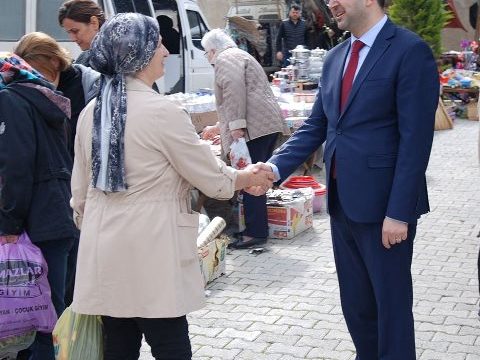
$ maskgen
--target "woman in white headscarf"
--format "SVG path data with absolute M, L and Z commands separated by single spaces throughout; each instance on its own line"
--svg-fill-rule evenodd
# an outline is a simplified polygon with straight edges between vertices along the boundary
M 252 186 L 259 186 L 265 189 L 270 185 L 274 174 L 255 172 L 252 167 L 242 171 L 236 171 L 214 157 L 208 145 L 199 139 L 187 113 L 176 105 L 152 90 L 152 83 L 164 73 L 164 60 L 168 52 L 162 44 L 157 23 L 154 19 L 138 14 L 125 13 L 119 14 L 103 25 L 92 45 L 90 65 L 102 74 L 99 94 L 80 115 L 75 146 L 75 159 L 72 183 L 74 218 L 81 231 L 73 309 L 77 313 L 102 315 L 105 337 L 104 360 L 138 359 L 143 333 L 156 359 L 191 359 L 191 351 L 186 314 L 204 306 L 204 292 L 196 246 L 198 215 L 191 210 L 189 191 L 192 185 L 210 197 L 230 199 L 236 189 Z

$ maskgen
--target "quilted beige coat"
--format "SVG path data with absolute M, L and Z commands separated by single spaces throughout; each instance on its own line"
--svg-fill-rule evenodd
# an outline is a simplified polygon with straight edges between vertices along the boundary
M 90 187 L 92 127 L 94 101 L 88 104 L 80 116 L 77 129 L 72 187 L 73 196 L 72 203 L 76 223 L 81 227 L 81 233 L 73 307 L 74 311 L 85 314 L 105 315 L 115 317 L 133 317 L 154 318 L 177 317 L 201 308 L 204 304 L 204 288 L 199 266 L 196 242 L 199 215 L 191 211 L 189 191 L 192 185 L 210 197 L 228 199 L 233 196 L 236 172 L 214 157 L 209 147 L 199 139 L 186 112 L 137 79 L 127 77 L 127 116 L 125 132 L 125 167 L 128 192 L 106 193 Z
M 217 54 L 215 61 L 215 89 L 216 103 L 220 126 L 223 152 L 228 154 L 233 139 L 230 135 L 231 130 L 246 128 L 246 141 L 275 133 L 289 134 L 289 130 L 283 120 L 280 108 L 274 96 L 263 68 L 249 53 L 235 47 L 225 49 Z

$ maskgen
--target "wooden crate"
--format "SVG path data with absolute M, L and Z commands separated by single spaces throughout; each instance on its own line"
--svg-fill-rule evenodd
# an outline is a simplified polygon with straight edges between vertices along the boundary
M 452 129 L 453 127 L 453 122 L 448 113 L 441 99 L 440 100 L 437 109 L 435 117 L 435 125 L 434 129 L 437 130 L 443 130 Z
M 468 120 L 477 121 L 479 120 L 478 107 L 478 102 L 476 101 L 470 101 L 467 105 L 467 118 Z

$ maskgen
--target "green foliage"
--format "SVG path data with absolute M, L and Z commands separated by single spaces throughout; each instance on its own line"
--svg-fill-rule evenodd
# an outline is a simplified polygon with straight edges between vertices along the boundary
M 410 30 L 416 33 L 426 41 L 430 45 L 435 56 L 437 57 L 442 53 L 441 42 L 441 32 L 444 27 L 452 17 L 451 12 L 447 11 L 443 0 L 393 0 L 392 4 L 389 8 L 389 15 L 393 22 Z

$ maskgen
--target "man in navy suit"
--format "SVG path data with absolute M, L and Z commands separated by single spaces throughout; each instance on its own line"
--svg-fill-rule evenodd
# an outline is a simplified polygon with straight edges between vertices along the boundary
M 439 81 L 435 62 L 430 47 L 416 35 L 393 24 L 384 13 L 384 0 L 326 0 L 341 30 L 349 30 L 352 34 L 351 39 L 337 46 L 329 52 L 324 64 L 321 86 L 311 115 L 307 121 L 271 159 L 260 167 L 271 167 L 281 182 L 326 140 L 325 156 L 328 186 L 328 205 L 331 221 L 333 247 L 340 288 L 341 303 L 345 319 L 357 351 L 357 360 L 415 360 L 414 321 L 412 311 L 413 299 L 411 265 L 417 219 L 429 210 L 425 175 L 432 144 L 435 114 L 439 95 Z

